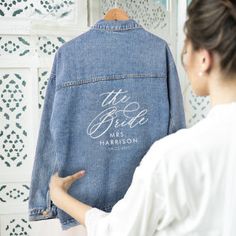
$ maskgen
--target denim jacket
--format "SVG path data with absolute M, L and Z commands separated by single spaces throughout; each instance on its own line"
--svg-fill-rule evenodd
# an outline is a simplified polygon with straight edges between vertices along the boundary
M 166 42 L 157 36 L 147 31 L 133 19 L 118 21 L 108 21 L 101 19 L 94 24 L 88 31 L 76 37 L 62 45 L 55 54 L 50 76 L 48 81 L 39 130 L 31 181 L 29 200 L 29 220 L 33 221 L 59 218 L 63 230 L 67 229 L 80 223 L 54 205 L 50 198 L 49 191 L 49 182 L 51 175 L 57 171 L 62 178 L 83 169 L 86 171 L 86 175 L 74 183 L 69 190 L 69 194 L 89 205 L 110 213 L 112 208 L 125 194 L 131 182 L 134 171 L 149 148 L 154 141 L 185 127 L 185 123 L 182 94 L 176 69 L 171 52 Z

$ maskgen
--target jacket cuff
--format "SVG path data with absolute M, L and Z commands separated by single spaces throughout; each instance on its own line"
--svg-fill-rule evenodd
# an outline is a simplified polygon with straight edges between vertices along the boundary
M 57 218 L 57 207 L 53 205 L 49 208 L 40 208 L 42 207 L 34 208 L 29 210 L 28 220 L 31 221 L 45 220 L 50 219 Z

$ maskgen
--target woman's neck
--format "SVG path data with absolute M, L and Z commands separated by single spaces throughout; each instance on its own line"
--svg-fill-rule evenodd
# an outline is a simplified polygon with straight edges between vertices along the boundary
M 211 101 L 212 106 L 218 105 L 219 104 L 223 104 L 227 103 L 236 102 L 236 75 L 226 78 L 221 78 L 217 79 L 216 77 L 213 79 L 211 81 L 209 85 L 209 93 Z

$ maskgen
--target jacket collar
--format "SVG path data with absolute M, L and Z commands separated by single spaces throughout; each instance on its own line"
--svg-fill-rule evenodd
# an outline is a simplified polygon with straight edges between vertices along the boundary
M 92 26 L 90 27 L 92 28 L 105 30 L 110 31 L 119 31 L 128 30 L 136 28 L 142 28 L 142 26 L 136 22 L 136 21 L 132 19 L 124 20 L 108 20 L 100 19 Z

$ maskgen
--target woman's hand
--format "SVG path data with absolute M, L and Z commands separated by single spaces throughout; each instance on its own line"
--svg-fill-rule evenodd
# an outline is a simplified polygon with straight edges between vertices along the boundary
M 81 169 L 81 171 L 75 173 L 75 174 L 67 176 L 68 177 L 59 177 L 57 172 L 51 177 L 49 185 L 50 195 L 50 197 L 54 204 L 68 214 L 78 221 L 82 224 L 85 225 L 85 216 L 88 210 L 90 210 L 92 207 L 79 201 L 80 200 L 76 199 L 67 193 L 68 189 L 69 189 L 73 182 L 79 179 L 85 175 L 85 171 Z
M 59 177 L 58 172 L 57 172 L 53 175 L 51 177 L 49 185 L 49 191 L 50 197 L 54 204 L 58 206 L 60 206 L 60 204 L 62 200 L 62 195 L 66 193 L 67 193 L 68 189 L 71 187 L 72 183 L 79 179 L 85 175 L 85 171 L 83 170 L 80 171 L 75 173 L 75 174 L 64 177 Z

